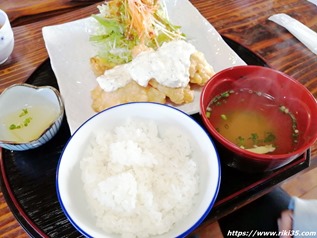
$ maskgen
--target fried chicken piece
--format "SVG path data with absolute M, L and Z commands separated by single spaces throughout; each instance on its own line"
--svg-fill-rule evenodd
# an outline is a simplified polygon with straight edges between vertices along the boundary
M 157 89 L 150 86 L 148 86 L 146 91 L 147 93 L 149 103 L 150 102 L 166 103 L 166 95 L 162 92 L 158 90 Z
M 143 102 L 141 101 L 151 102 L 166 103 L 166 98 L 165 94 L 161 92 L 156 89 L 149 86 L 147 87 L 143 87 L 139 85 L 134 81 L 132 81 L 124 87 L 118 89 L 118 90 L 111 92 L 107 92 L 101 89 L 99 85 L 92 91 L 91 96 L 93 101 L 92 104 L 92 108 L 97 112 L 101 111 L 112 106 L 113 106 L 129 102 Z
M 189 84 L 185 87 L 179 88 L 173 88 L 161 85 L 155 79 L 151 79 L 147 87 L 142 87 L 134 81 L 131 82 L 124 87 L 118 89 L 112 92 L 106 92 L 98 86 L 92 91 L 92 108 L 98 112 L 112 106 L 124 103 L 142 101 L 165 103 L 168 97 L 172 103 L 179 104 L 189 103 L 193 101 L 194 97 L 194 93 Z M 191 55 L 190 59 L 191 63 L 189 70 L 190 76 L 190 83 L 202 86 L 207 82 L 214 73 L 213 68 L 209 65 L 204 56 L 203 53 L 197 51 Z M 92 69 L 96 76 L 99 76 L 103 74 L 105 70 L 115 67 L 109 64 L 98 57 L 93 57 L 90 61 Z M 136 54 L 146 49 L 140 48 L 136 48 L 134 53 Z
M 208 63 L 205 58 L 202 52 L 197 51 L 191 55 L 190 60 L 191 64 L 189 69 L 190 77 L 190 83 L 197 84 L 201 86 L 205 85 L 205 84 L 215 73 L 213 69 Z
M 102 75 L 105 71 L 106 70 L 113 68 L 116 65 L 112 63 L 104 62 L 106 61 L 97 56 L 94 57 L 90 58 L 90 64 L 91 68 L 96 76 L 98 76 Z
M 153 79 L 149 81 L 149 85 L 150 85 L 166 95 L 171 101 L 172 102 L 176 104 L 180 104 L 192 102 L 194 98 L 194 94 L 189 85 L 185 86 L 187 87 L 175 88 L 167 87 L 160 84 L 155 80 Z

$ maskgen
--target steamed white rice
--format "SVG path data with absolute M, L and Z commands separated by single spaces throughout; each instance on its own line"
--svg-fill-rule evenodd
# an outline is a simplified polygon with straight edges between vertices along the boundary
M 96 218 L 96 224 L 109 234 L 113 233 L 122 237 L 147 237 L 162 234 L 170 230 L 172 226 L 186 216 L 192 208 L 198 192 L 199 178 L 197 172 L 197 166 L 193 157 L 193 150 L 189 138 L 180 130 L 174 127 L 159 128 L 152 120 L 126 119 L 122 125 L 116 127 L 111 131 L 102 131 L 96 132 L 95 136 L 90 142 L 80 163 L 85 194 L 92 212 Z

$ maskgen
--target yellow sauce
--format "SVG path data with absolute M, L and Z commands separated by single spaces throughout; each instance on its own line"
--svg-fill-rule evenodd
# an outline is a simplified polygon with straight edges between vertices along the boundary
M 27 142 L 38 139 L 47 128 L 51 124 L 55 121 L 59 114 L 58 110 L 48 106 L 27 106 L 16 111 L 8 114 L 0 118 L 0 140 L 13 141 L 19 143 Z

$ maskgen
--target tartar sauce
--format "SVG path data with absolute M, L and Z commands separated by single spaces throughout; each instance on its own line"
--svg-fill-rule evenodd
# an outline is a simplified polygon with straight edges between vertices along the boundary
M 190 55 L 196 51 L 193 45 L 182 40 L 178 40 L 176 41 L 172 41 L 164 44 L 155 51 L 151 50 L 143 52 L 138 55 L 129 63 L 117 66 L 109 70 L 106 70 L 104 74 L 98 77 L 97 81 L 102 89 L 107 92 L 111 92 L 116 90 L 121 87 L 123 87 L 132 80 L 136 81 L 140 85 L 144 87 L 148 85 L 149 80 L 154 79 L 160 84 L 169 87 L 175 88 L 188 86 L 189 80 Z

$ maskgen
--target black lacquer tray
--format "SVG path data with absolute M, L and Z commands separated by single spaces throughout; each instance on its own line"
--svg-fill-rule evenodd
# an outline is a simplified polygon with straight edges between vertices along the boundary
M 66 118 L 64 118 L 61 128 L 57 134 L 53 139 L 43 146 L 33 150 L 22 152 L 16 152 L 3 149 L 0 157 L 1 173 L 1 188 L 7 202 L 11 210 L 19 222 L 32 237 L 83 237 L 71 224 L 67 219 L 62 210 L 57 199 L 55 183 L 56 175 L 56 169 L 60 155 L 66 142 L 70 137 L 70 133 Z M 271 172 L 260 174 L 248 174 L 222 165 L 221 172 L 222 176 L 220 190 L 215 205 L 206 220 L 211 221 L 219 218 L 252 200 L 264 194 L 281 182 L 309 166 L 310 158 L 310 152 L 309 150 L 291 163 L 281 168 Z M 49 59 L 38 68 L 28 80 L 27 83 L 39 86 L 48 85 L 58 88 L 55 76 L 52 70 Z M 262 59 L 247 49 L 235 42 L 229 39 L 224 37 L 229 46 L 248 64 L 264 66 L 268 66 Z M 196 120 L 200 121 L 199 114 L 193 115 Z

